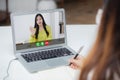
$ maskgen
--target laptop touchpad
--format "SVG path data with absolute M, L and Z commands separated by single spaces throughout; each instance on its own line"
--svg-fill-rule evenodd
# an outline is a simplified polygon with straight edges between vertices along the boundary
M 66 63 L 66 61 L 62 59 L 52 59 L 54 60 L 50 60 L 46 61 L 47 65 L 50 66 L 54 66 L 65 65 Z

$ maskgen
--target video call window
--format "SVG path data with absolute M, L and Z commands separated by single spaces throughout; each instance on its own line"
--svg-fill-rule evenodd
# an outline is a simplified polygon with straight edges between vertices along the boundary
M 27 14 L 14 16 L 13 19 L 14 30 L 15 40 L 16 48 L 17 50 L 33 48 L 38 47 L 48 46 L 52 45 L 61 44 L 65 42 L 64 36 L 65 38 L 64 29 L 64 25 L 63 12 L 59 11 L 56 12 L 45 13 L 41 13 Z

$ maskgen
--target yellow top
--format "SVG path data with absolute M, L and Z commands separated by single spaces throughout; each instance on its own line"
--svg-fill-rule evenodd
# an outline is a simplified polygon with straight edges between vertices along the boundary
M 34 36 L 30 36 L 29 42 L 31 43 L 34 42 L 47 40 L 51 40 L 52 38 L 52 32 L 50 26 L 46 25 L 46 28 L 49 33 L 48 37 L 44 29 L 39 31 L 38 38 L 38 39 L 35 38 L 35 34 Z

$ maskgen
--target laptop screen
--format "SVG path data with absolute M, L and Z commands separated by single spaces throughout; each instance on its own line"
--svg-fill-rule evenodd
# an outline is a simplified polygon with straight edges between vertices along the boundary
M 48 46 L 61 44 L 65 43 L 65 37 L 64 30 L 65 24 L 64 15 L 64 11 L 44 11 L 42 12 L 31 13 L 18 14 L 12 15 L 12 20 L 14 36 L 14 42 L 16 46 L 16 50 L 28 49 L 32 48 Z

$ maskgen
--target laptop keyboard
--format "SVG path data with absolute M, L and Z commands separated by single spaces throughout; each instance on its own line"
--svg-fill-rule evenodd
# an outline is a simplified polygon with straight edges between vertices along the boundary
M 73 55 L 73 53 L 66 48 L 62 48 L 58 49 L 50 50 L 44 51 L 36 52 L 28 54 L 22 54 L 22 56 L 27 62 L 31 62 L 35 61 L 48 59 L 60 57 L 64 56 Z

